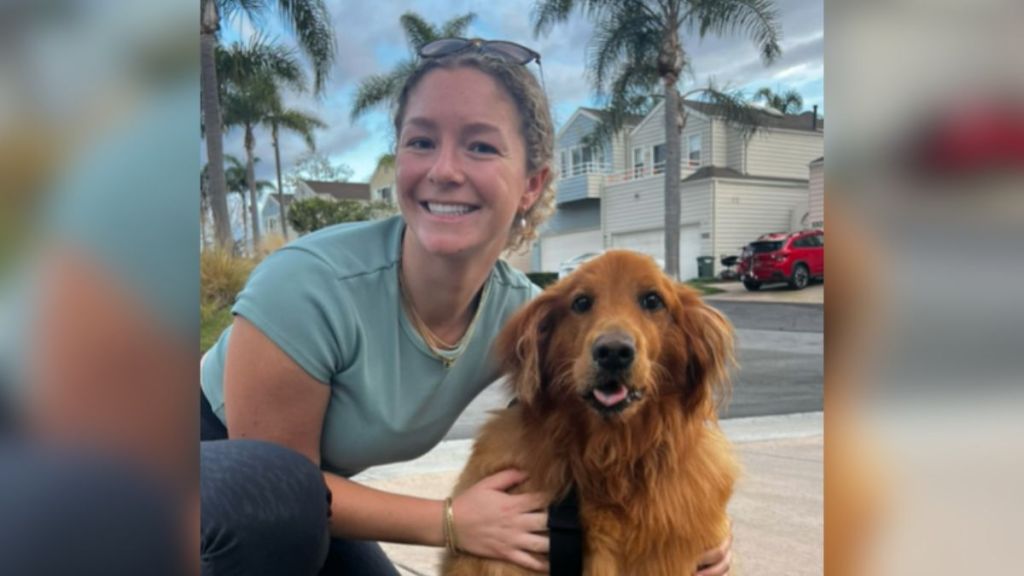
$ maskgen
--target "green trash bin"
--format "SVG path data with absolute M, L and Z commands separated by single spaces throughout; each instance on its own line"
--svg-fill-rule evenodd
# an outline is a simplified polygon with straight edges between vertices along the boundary
M 708 279 L 713 277 L 713 268 L 714 258 L 709 256 L 697 257 L 698 267 L 698 276 L 702 279 Z

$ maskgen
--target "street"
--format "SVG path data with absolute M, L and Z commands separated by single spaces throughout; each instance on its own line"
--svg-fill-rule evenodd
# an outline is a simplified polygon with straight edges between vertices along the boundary
M 824 314 L 822 305 L 708 300 L 707 302 L 728 316 L 736 328 L 738 371 L 734 374 L 732 400 L 722 413 L 722 419 L 822 411 L 823 407 L 823 375 Z M 507 405 L 508 394 L 500 383 L 496 383 L 480 394 L 463 413 L 446 436 L 447 440 L 472 438 L 481 424 L 487 419 L 487 411 Z

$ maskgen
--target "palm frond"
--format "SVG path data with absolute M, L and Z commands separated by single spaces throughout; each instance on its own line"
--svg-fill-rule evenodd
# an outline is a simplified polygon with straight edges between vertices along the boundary
M 659 25 L 644 12 L 626 9 L 609 10 L 605 18 L 598 22 L 590 45 L 590 64 L 588 69 L 599 96 L 603 94 L 607 85 L 613 76 L 617 76 L 621 68 L 626 67 L 638 69 L 631 75 L 638 77 L 650 72 L 657 76 L 656 60 L 660 45 Z
M 335 34 L 331 20 L 330 13 L 322 0 L 277 0 L 278 10 L 297 38 L 302 50 L 310 60 L 314 71 L 314 91 L 318 94 L 322 93 L 335 60 L 336 52 Z
M 262 24 L 262 15 L 266 8 L 265 0 L 215 0 L 219 14 L 223 20 L 234 20 L 244 14 L 249 20 L 255 24 Z
M 700 99 L 716 106 L 716 116 L 721 117 L 727 125 L 738 130 L 743 138 L 748 138 L 754 134 L 762 128 L 765 113 L 750 105 L 742 92 L 718 86 L 712 77 L 704 87 L 689 91 L 686 95 L 695 95 Z
M 314 133 L 315 129 L 323 129 L 328 127 L 324 122 L 314 115 L 297 110 L 290 109 L 280 111 L 276 114 L 271 116 L 267 119 L 268 123 L 276 124 L 278 127 L 286 129 L 299 135 L 303 138 L 308 147 L 312 150 L 316 148 Z
M 767 64 L 776 60 L 781 54 L 781 27 L 773 0 L 691 0 L 690 9 L 684 16 L 683 21 L 698 32 L 702 39 L 710 31 L 718 35 L 737 31 L 746 33 L 759 48 L 762 60 Z
M 401 15 L 399 22 L 414 53 L 418 53 L 419 49 L 426 44 L 441 37 L 438 30 L 421 16 L 415 12 L 407 11 Z
M 567 21 L 577 4 L 574 0 L 542 0 L 536 4 L 531 14 L 531 18 L 534 23 L 533 37 L 538 37 L 542 34 L 546 34 L 557 24 Z
M 382 105 L 392 105 L 398 97 L 400 91 L 406 80 L 416 66 L 415 62 L 410 59 L 401 63 L 389 73 L 367 77 L 359 84 L 349 117 L 354 120 L 364 114 L 372 108 Z

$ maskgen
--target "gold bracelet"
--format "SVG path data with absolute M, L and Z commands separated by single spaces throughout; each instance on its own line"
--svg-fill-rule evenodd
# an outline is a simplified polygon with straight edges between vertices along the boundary
M 445 543 L 448 550 L 453 554 L 458 554 L 459 552 L 455 529 L 452 497 L 447 497 L 444 502 L 444 520 L 443 525 L 444 529 Z

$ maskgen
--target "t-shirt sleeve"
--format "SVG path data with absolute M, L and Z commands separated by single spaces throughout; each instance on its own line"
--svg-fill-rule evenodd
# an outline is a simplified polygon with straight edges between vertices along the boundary
M 231 312 L 245 318 L 263 333 L 314 379 L 326 384 L 347 365 L 342 351 L 354 349 L 355 343 L 346 341 L 355 337 L 352 331 L 344 319 L 352 317 L 344 311 L 347 304 L 340 292 L 336 274 L 331 266 L 317 255 L 302 249 L 293 247 L 279 250 L 266 258 L 252 273 L 244 289 L 238 296 Z

